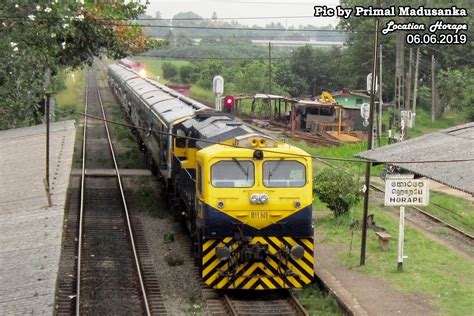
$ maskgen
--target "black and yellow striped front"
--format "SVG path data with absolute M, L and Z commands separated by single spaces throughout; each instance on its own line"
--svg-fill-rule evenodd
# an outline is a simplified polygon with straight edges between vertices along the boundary
M 202 248 L 202 258 L 201 275 L 205 283 L 212 288 L 221 289 L 251 289 L 258 290 L 292 288 L 300 288 L 312 282 L 313 278 L 314 256 L 313 258 L 314 247 L 312 238 L 272 237 L 254 237 L 250 240 L 245 242 L 235 240 L 230 236 L 223 239 L 208 239 L 203 241 Z M 233 254 L 238 254 L 245 245 L 254 245 L 256 244 L 263 245 L 268 252 L 263 260 L 238 260 L 232 256 L 226 260 L 219 259 L 216 255 L 216 248 L 226 246 L 231 248 Z M 288 252 L 294 245 L 300 245 L 304 250 L 303 258 L 295 260 Z

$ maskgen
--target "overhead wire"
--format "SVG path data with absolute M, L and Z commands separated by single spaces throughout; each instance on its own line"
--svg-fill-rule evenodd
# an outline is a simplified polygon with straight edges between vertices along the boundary
M 441 160 L 418 160 L 397 161 L 393 160 L 387 161 L 373 161 L 365 159 L 357 159 L 336 157 L 313 155 L 307 154 L 307 155 L 292 153 L 283 153 L 280 151 L 273 150 L 266 148 L 249 148 L 223 142 L 214 141 L 193 137 L 180 135 L 163 131 L 159 131 L 154 129 L 141 127 L 102 118 L 81 112 L 71 112 L 90 118 L 114 124 L 145 131 L 149 133 L 154 133 L 159 135 L 170 136 L 177 138 L 183 138 L 189 140 L 197 141 L 213 145 L 220 145 L 234 148 L 252 150 L 258 150 L 269 153 L 304 158 L 309 158 L 321 160 L 340 161 L 344 162 L 361 163 L 373 162 L 389 164 L 424 163 L 450 163 L 474 161 L 474 158 Z M 70 110 L 68 113 L 71 114 Z

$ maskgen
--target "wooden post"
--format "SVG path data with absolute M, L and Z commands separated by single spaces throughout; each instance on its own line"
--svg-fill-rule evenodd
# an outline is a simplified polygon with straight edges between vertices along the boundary
M 295 109 L 295 102 L 292 102 L 291 104 L 290 127 L 291 125 L 291 137 L 295 136 L 294 135 L 295 127 Z
M 377 17 L 375 25 L 375 33 L 373 54 L 372 69 L 371 95 L 370 104 L 369 125 L 368 146 L 368 150 L 372 150 L 373 133 L 373 129 L 375 97 L 375 93 L 377 73 L 377 66 L 379 38 L 380 18 Z M 365 184 L 363 217 L 362 222 L 361 252 L 360 255 L 360 264 L 361 266 L 365 265 L 366 250 L 367 230 L 367 221 L 368 213 L 370 178 L 371 166 L 371 162 L 366 162 Z M 377 0 L 377 7 L 380 7 L 380 0 Z
M 380 45 L 379 55 L 379 73 L 380 71 L 379 78 L 379 97 L 378 118 L 378 144 L 379 148 L 381 146 L 382 128 L 382 108 L 383 104 L 382 95 L 382 83 L 383 85 L 382 78 L 382 45 Z
M 339 137 L 341 132 L 342 126 L 342 107 L 339 107 L 339 113 L 338 128 L 338 135 Z
M 410 110 L 411 108 L 411 93 L 412 73 L 413 53 L 413 49 L 411 48 L 410 47 L 409 54 L 409 61 L 408 72 L 406 80 L 406 86 L 405 84 L 406 89 L 405 102 L 405 109 Z
M 271 43 L 271 42 L 268 43 L 269 53 L 269 94 L 272 94 L 272 71 L 271 66 L 272 60 Z
M 50 182 L 50 173 L 49 175 L 50 167 L 50 94 L 48 93 L 46 94 L 45 105 L 45 112 L 46 134 L 46 166 L 45 185 L 47 198 L 48 202 L 48 206 L 51 207 L 52 205 L 51 195 Z
M 404 35 L 401 31 L 398 35 L 396 45 L 396 58 L 395 81 L 395 97 L 397 109 L 399 110 L 403 108 L 403 99 L 402 95 L 403 93 L 402 86 L 403 88 L 404 70 Z

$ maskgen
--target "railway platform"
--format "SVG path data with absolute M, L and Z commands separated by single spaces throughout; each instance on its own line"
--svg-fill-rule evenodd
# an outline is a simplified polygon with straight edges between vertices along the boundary
M 0 315 L 54 314 L 55 291 L 61 248 L 65 202 L 71 169 L 76 129 L 73 121 L 51 123 L 50 132 L 50 180 L 53 206 L 49 207 L 44 184 L 45 172 L 45 144 L 46 138 L 45 125 L 0 131 L 0 245 L 0 298 Z

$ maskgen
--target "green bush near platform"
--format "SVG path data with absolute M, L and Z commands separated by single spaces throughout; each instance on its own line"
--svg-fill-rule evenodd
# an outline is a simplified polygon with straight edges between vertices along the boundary
M 354 173 L 350 170 L 346 168 L 327 168 L 317 173 L 314 182 L 314 187 L 317 195 L 322 202 L 326 204 L 336 217 L 343 215 L 349 212 L 352 206 L 356 204 L 360 199 L 359 183 L 358 179 L 354 177 Z

